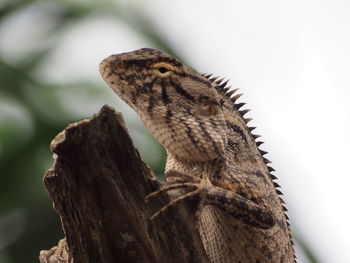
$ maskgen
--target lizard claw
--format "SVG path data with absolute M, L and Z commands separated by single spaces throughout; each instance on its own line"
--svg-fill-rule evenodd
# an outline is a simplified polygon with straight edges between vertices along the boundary
M 163 212 L 171 206 L 180 201 L 184 199 L 188 198 L 197 194 L 200 192 L 200 188 L 199 188 L 197 183 L 187 182 L 188 183 L 183 182 L 185 183 L 178 183 L 170 184 L 166 185 L 160 189 L 147 195 L 145 198 L 145 202 L 148 203 L 149 199 L 153 198 L 161 193 L 174 189 L 183 188 L 188 188 L 186 187 L 193 188 L 197 188 L 197 190 L 192 191 L 185 194 L 175 199 L 165 206 L 163 207 L 150 218 L 152 220 Z
M 162 208 L 150 217 L 151 221 L 152 220 L 170 207 L 174 205 L 176 203 L 182 200 L 193 196 L 199 194 L 201 190 L 199 189 L 196 190 L 191 192 L 189 192 L 183 195 L 176 199 L 175 199 Z
M 177 183 L 173 184 L 170 184 L 165 186 L 160 189 L 149 194 L 145 197 L 145 201 L 146 203 L 150 200 L 149 199 L 154 197 L 161 193 L 174 189 L 178 188 L 187 187 L 197 187 L 197 185 L 193 183 Z

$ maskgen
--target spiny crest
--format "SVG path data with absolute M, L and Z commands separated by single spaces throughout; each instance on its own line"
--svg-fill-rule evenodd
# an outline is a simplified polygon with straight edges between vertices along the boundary
M 250 109 L 239 110 L 247 103 L 240 102 L 238 104 L 237 101 L 243 94 L 241 93 L 235 94 L 239 89 L 232 89 L 231 91 L 231 86 L 228 85 L 229 80 L 225 80 L 225 79 L 217 76 L 213 78 L 212 74 L 201 74 L 205 77 L 212 82 L 213 85 L 219 93 L 223 95 L 231 101 L 235 110 L 237 110 L 245 122 L 246 124 L 253 119 L 249 118 L 244 118 L 244 115 L 250 111 Z M 263 156 L 269 153 L 259 148 L 264 142 L 255 140 L 262 136 L 258 134 L 251 134 L 254 139 L 262 157 L 269 171 L 270 177 L 273 182 L 277 177 L 271 173 L 276 170 L 271 167 L 267 165 L 272 162 Z M 247 126 L 248 129 L 251 133 L 257 127 L 251 127 Z M 274 186 L 277 188 L 280 186 L 274 181 Z M 281 195 L 283 194 L 277 189 L 276 188 L 276 192 Z
M 229 87 L 228 84 L 229 80 L 225 80 L 224 78 L 216 77 L 212 77 L 212 74 L 201 74 L 205 77 L 212 82 L 213 85 L 219 93 L 227 98 L 232 102 L 234 109 L 238 111 L 240 115 L 243 119 L 246 124 L 252 120 L 251 118 L 244 118 L 244 115 L 250 111 L 249 109 L 239 110 L 247 103 L 239 103 L 235 102 L 244 94 L 241 93 L 235 94 L 238 90 L 238 88 L 232 90 L 230 85 Z M 277 178 L 272 172 L 276 171 L 272 167 L 268 165 L 272 162 L 263 156 L 269 152 L 260 149 L 259 146 L 265 142 L 255 140 L 262 136 L 260 135 L 250 133 L 254 139 L 262 157 L 266 165 L 269 172 L 269 175 L 272 181 L 275 188 L 276 192 L 279 196 L 280 201 L 285 217 L 287 220 L 287 226 L 290 233 L 289 233 L 291 240 L 293 246 L 294 244 L 291 236 L 291 232 L 290 225 L 288 221 L 289 217 L 286 213 L 288 211 L 285 205 L 284 201 L 281 197 L 284 194 L 278 189 L 281 186 L 275 181 Z M 247 127 L 251 133 L 256 127 Z
M 212 82 L 213 85 L 219 93 L 227 98 L 232 102 L 234 110 L 236 110 L 240 115 L 246 124 L 252 120 L 251 118 L 245 118 L 244 115 L 248 113 L 251 109 L 245 109 L 241 110 L 242 107 L 246 105 L 246 103 L 240 102 L 238 104 L 237 100 L 243 95 L 242 93 L 234 94 L 239 90 L 237 89 L 231 89 L 231 86 L 228 86 L 228 84 L 229 80 L 225 80 L 225 79 L 217 76 L 213 78 L 212 74 L 201 74 L 205 77 Z M 268 153 L 267 152 L 263 150 L 262 150 L 258 147 L 264 142 L 255 140 L 260 137 L 262 136 L 258 134 L 254 134 L 250 133 L 254 139 L 262 157 L 266 165 L 272 162 L 263 156 Z M 272 175 L 271 172 L 275 170 L 271 166 L 267 166 L 270 173 L 270 176 L 272 180 L 276 180 L 276 176 Z M 251 133 L 257 127 L 251 127 L 247 126 L 248 129 Z

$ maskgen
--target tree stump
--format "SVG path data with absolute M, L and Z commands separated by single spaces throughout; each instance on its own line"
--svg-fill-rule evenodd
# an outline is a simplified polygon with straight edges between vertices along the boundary
M 66 240 L 58 246 L 65 249 L 66 258 L 54 256 L 57 246 L 50 251 L 50 257 L 45 257 L 48 251 L 41 251 L 40 262 L 72 262 L 76 263 L 85 262 L 175 262 L 208 262 L 196 226 L 195 205 L 188 201 L 184 201 L 164 212 L 154 219 L 150 220 L 151 216 L 173 199 L 169 193 L 162 193 L 146 204 L 145 199 L 146 195 L 159 189 L 162 183 L 158 181 L 149 168 L 141 159 L 130 138 L 121 114 L 115 112 L 110 106 L 104 106 L 93 118 L 70 124 L 67 128 L 57 135 L 51 144 L 51 149 L 54 154 L 53 168 L 49 169 L 44 178 L 44 183 L 47 191 L 53 201 L 55 210 L 59 213 Z

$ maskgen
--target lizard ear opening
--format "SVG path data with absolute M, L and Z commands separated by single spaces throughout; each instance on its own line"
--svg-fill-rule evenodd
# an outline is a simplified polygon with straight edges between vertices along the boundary
M 216 112 L 215 105 L 214 101 L 209 98 L 205 96 L 204 96 L 200 98 L 198 104 L 197 103 L 196 114 L 197 114 L 201 116 L 208 117 L 212 116 Z

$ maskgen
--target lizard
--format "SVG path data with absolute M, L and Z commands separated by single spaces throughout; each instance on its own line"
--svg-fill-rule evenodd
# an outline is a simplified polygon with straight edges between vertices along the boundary
M 228 85 L 228 80 L 207 74 L 202 74 L 171 56 L 155 49 L 144 48 L 135 51 L 109 56 L 100 63 L 99 69 L 103 78 L 110 88 L 136 112 L 150 133 L 165 147 L 167 154 L 165 170 L 165 184 L 161 189 L 148 195 L 145 200 L 153 199 L 161 192 L 165 192 L 175 189 L 182 189 L 182 193 L 153 215 L 152 219 L 181 200 L 192 199 L 199 200 L 196 212 L 198 223 L 198 229 L 204 249 L 211 263 L 220 263 L 239 262 L 243 263 L 282 262 L 296 262 L 292 236 L 285 205 L 269 160 L 263 156 L 267 153 L 258 147 L 264 142 L 257 140 L 259 135 L 251 133 L 255 128 L 247 125 L 251 119 L 243 116 L 250 110 L 241 108 L 246 104 L 237 102 L 238 98 L 242 95 Z

